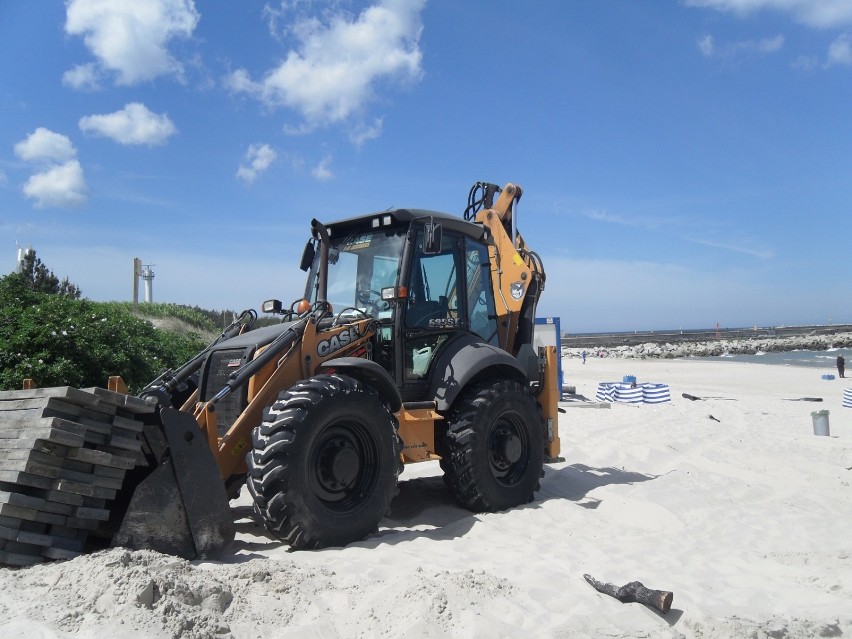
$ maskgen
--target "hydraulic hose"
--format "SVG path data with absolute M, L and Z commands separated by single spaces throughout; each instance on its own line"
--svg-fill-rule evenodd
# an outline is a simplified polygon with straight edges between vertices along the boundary
M 243 311 L 237 319 L 224 329 L 221 335 L 191 359 L 182 365 L 177 371 L 167 370 L 145 387 L 138 396 L 142 398 L 149 397 L 156 397 L 161 406 L 169 406 L 172 394 L 181 388 L 184 382 L 188 379 L 200 368 L 208 354 L 215 345 L 239 334 L 245 326 L 251 327 L 258 316 L 255 311 L 250 309 Z
M 248 381 L 248 380 L 270 362 L 279 357 L 281 353 L 302 337 L 306 326 L 313 312 L 309 310 L 298 320 L 291 325 L 273 340 L 262 353 L 232 373 L 223 387 L 210 401 L 215 404 L 232 391 Z

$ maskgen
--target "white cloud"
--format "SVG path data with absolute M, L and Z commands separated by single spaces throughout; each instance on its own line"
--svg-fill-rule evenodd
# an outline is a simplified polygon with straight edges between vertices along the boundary
M 780 34 L 770 38 L 765 38 L 756 42 L 756 46 L 757 50 L 763 53 L 770 53 L 778 51 L 781 49 L 784 43 L 784 37 Z
M 843 34 L 833 41 L 829 47 L 828 54 L 828 65 L 832 65 L 836 64 L 843 65 L 852 65 L 852 36 L 849 34 Z
M 579 211 L 579 214 L 593 221 L 630 227 L 642 228 L 652 230 L 671 228 L 680 221 L 678 218 L 655 216 L 656 215 L 644 215 L 633 213 L 623 215 L 611 213 L 605 210 L 594 208 L 586 208 Z
M 96 65 L 90 63 L 77 65 L 63 74 L 62 81 L 63 85 L 79 90 L 95 90 L 100 89 Z
M 76 206 L 84 203 L 87 198 L 86 193 L 87 189 L 82 168 L 77 160 L 71 160 L 62 164 L 54 166 L 30 177 L 23 187 L 24 196 L 36 200 L 35 207 L 40 208 L 48 206 L 65 207 Z
M 331 155 L 326 155 L 312 171 L 312 174 L 314 178 L 320 181 L 327 181 L 333 178 L 333 174 L 330 169 L 332 159 Z
M 244 68 L 237 70 L 226 79 L 226 84 L 232 91 L 249 93 L 271 108 L 284 107 L 298 111 L 308 129 L 344 121 L 361 112 L 374 97 L 375 84 L 382 80 L 417 81 L 422 74 L 419 40 L 422 29 L 420 14 L 426 0 L 382 0 L 353 19 L 342 13 L 334 14 L 323 22 L 316 18 L 298 20 L 290 31 L 299 43 L 295 50 L 290 50 L 281 64 L 267 73 L 262 80 L 255 82 Z
M 17 157 L 29 162 L 64 162 L 76 158 L 76 150 L 68 137 L 49 130 L 43 127 L 39 127 L 22 141 L 15 145 L 14 150 Z
M 117 73 L 117 84 L 129 85 L 152 80 L 165 74 L 182 78 L 183 66 L 169 53 L 168 43 L 175 38 L 190 38 L 200 18 L 192 0 L 146 0 L 142 2 L 116 2 L 112 0 L 68 0 L 65 30 L 67 34 L 83 37 L 86 46 L 97 59 L 98 70 Z M 75 80 L 95 77 L 96 69 L 92 66 L 83 72 L 79 66 L 67 73 L 63 79 L 72 87 Z
M 303 174 L 307 163 L 305 159 L 299 153 L 286 153 L 282 158 L 289 166 L 294 174 L 299 175 Z
M 35 200 L 35 207 L 40 208 L 48 206 L 66 207 L 80 205 L 87 200 L 87 188 L 82 168 L 76 157 L 76 150 L 68 137 L 49 130 L 43 127 L 39 127 L 23 140 L 15 145 L 14 150 L 16 156 L 28 162 L 47 166 L 43 170 L 32 175 L 22 187 L 25 196 Z
M 77 125 L 85 133 L 107 137 L 121 144 L 128 145 L 146 145 L 151 146 L 163 144 L 176 132 L 176 128 L 166 114 L 157 115 L 140 103 L 128 103 L 122 110 L 108 114 L 94 115 L 82 117 Z
M 731 58 L 746 53 L 770 54 L 780 51 L 784 44 L 784 35 L 779 34 L 773 37 L 756 40 L 745 40 L 718 45 L 712 34 L 704 36 L 697 41 L 698 50 L 706 57 L 719 56 L 717 57 Z
M 249 93 L 255 92 L 259 87 L 252 81 L 250 76 L 245 69 L 238 69 L 224 78 L 224 86 L 231 91 L 238 93 L 242 92 Z
M 790 66 L 793 68 L 802 71 L 809 71 L 819 67 L 819 60 L 817 56 L 807 55 L 799 55 Z
M 775 251 L 753 238 L 744 236 L 734 230 L 726 230 L 723 239 L 715 239 L 720 233 L 681 215 L 674 217 L 667 217 L 632 213 L 628 215 L 613 214 L 601 209 L 588 208 L 579 211 L 579 214 L 588 219 L 605 224 L 640 228 L 656 232 L 663 232 L 680 240 L 747 255 L 763 260 L 768 260 L 775 256 Z M 695 232 L 700 225 L 700 233 Z
M 259 175 L 267 170 L 272 163 L 277 157 L 277 152 L 270 146 L 266 144 L 251 144 L 247 151 L 245 157 L 247 163 L 240 166 L 237 171 L 236 176 L 247 184 L 253 183 Z
M 375 118 L 372 124 L 361 123 L 353 128 L 349 136 L 350 141 L 359 148 L 366 142 L 373 139 L 377 139 L 381 134 L 383 126 L 383 118 Z
M 794 20 L 813 27 L 824 28 L 829 28 L 852 24 L 852 2 L 848 0 L 684 0 L 688 6 L 706 7 L 722 11 L 732 12 L 745 15 L 763 10 L 772 10 L 791 15 Z
M 682 239 L 693 243 L 721 249 L 727 251 L 743 254 L 763 260 L 769 260 L 775 257 L 776 253 L 773 249 L 759 244 L 753 241 L 747 240 L 737 241 L 737 238 L 728 239 L 717 241 L 706 237 L 692 236 L 689 237 L 685 236 Z

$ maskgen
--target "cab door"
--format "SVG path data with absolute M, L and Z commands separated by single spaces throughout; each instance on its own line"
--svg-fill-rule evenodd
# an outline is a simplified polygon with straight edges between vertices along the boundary
M 423 251 L 423 229 L 416 236 L 407 273 L 407 297 L 402 309 L 403 361 L 403 398 L 406 402 L 423 400 L 431 373 L 431 365 L 442 346 L 452 336 L 461 332 L 477 334 L 484 342 L 497 344 L 497 325 L 487 246 L 464 236 L 444 231 L 439 253 L 426 255 Z

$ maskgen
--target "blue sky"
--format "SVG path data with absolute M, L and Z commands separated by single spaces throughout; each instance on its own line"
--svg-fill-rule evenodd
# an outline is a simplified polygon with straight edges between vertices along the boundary
M 217 309 L 257 308 L 265 298 L 296 299 L 304 288 L 298 262 L 313 216 L 325 221 L 404 205 L 461 214 L 474 181 L 522 184 L 519 228 L 544 261 L 548 276 L 538 315 L 559 315 L 563 330 L 572 332 L 852 322 L 852 280 L 848 258 L 852 212 L 852 2 L 848 0 L 542 0 L 534 2 L 405 0 L 194 3 L 190 0 L 28 2 L 1 0 L 0 7 L 0 267 L 2 273 L 14 270 L 17 246 L 31 247 L 58 276 L 67 276 L 93 300 L 131 299 L 133 257 L 154 266 L 153 299 Z

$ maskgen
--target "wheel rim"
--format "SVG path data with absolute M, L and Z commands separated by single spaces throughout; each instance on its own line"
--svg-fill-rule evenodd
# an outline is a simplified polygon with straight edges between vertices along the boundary
M 342 421 L 328 426 L 318 437 L 312 449 L 309 480 L 312 493 L 331 511 L 346 512 L 355 509 L 372 493 L 379 474 L 379 453 L 377 445 L 363 424 L 353 421 Z
M 530 442 L 528 432 L 525 423 L 519 414 L 512 412 L 507 412 L 500 416 L 493 424 L 489 434 L 489 461 L 492 474 L 496 480 L 505 485 L 510 486 L 516 484 L 523 478 L 528 463 Z

